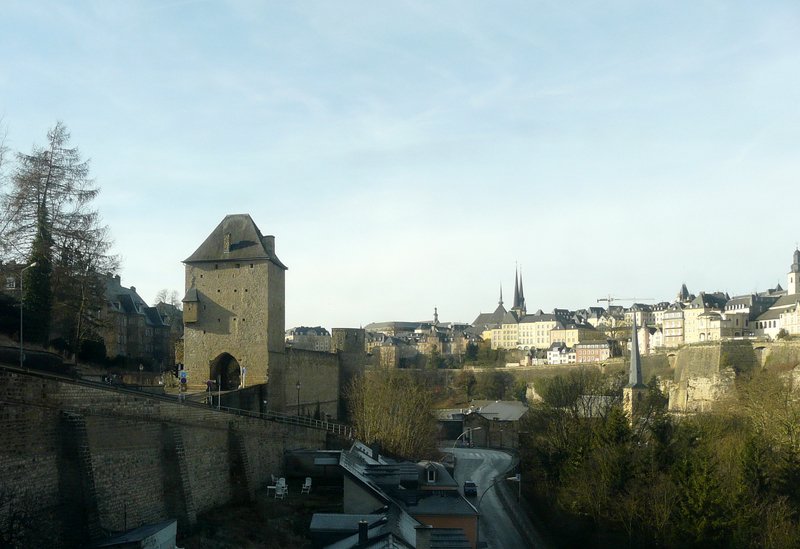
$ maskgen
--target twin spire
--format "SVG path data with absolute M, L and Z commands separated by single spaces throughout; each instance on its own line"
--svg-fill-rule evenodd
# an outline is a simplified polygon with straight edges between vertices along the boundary
M 523 286 L 523 285 L 521 272 L 517 266 L 515 269 L 515 279 L 514 298 L 513 303 L 512 310 L 516 310 L 524 313 L 526 309 Z

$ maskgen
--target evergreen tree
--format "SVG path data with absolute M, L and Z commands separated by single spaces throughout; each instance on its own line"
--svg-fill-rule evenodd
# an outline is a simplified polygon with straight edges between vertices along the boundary
M 47 345 L 51 321 L 52 300 L 51 281 L 52 267 L 51 263 L 52 245 L 46 224 L 43 223 L 37 233 L 32 246 L 28 264 L 37 264 L 24 272 L 24 286 L 25 294 L 23 298 L 25 313 L 24 318 L 25 324 L 24 329 L 29 341 Z

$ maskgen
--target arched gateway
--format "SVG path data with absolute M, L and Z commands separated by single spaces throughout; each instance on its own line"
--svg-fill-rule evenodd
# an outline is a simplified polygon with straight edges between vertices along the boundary
M 210 380 L 219 381 L 221 390 L 234 390 L 238 389 L 241 383 L 241 370 L 238 361 L 231 355 L 227 353 L 222 353 L 210 362 Z

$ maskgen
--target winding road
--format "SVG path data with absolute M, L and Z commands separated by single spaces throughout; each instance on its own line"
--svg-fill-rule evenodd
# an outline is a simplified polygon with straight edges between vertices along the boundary
M 474 480 L 478 487 L 478 496 L 468 498 L 476 507 L 480 498 L 479 542 L 485 542 L 482 546 L 491 549 L 527 549 L 529 546 L 520 534 L 501 503 L 497 494 L 498 486 L 492 486 L 493 480 L 511 467 L 511 456 L 504 452 L 478 448 L 456 448 L 445 450 L 455 454 L 456 459 L 455 478 L 462 490 L 464 480 Z

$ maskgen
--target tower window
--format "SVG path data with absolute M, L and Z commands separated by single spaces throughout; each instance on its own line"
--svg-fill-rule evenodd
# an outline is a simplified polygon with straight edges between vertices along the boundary
M 218 269 L 219 265 L 218 267 L 218 264 L 215 264 L 214 268 L 217 269 Z
M 240 264 L 238 262 L 235 266 L 236 269 L 239 269 L 240 268 Z

